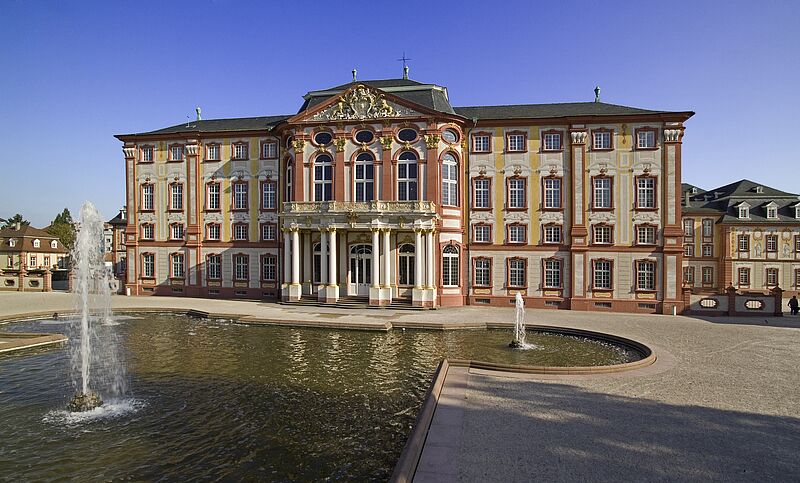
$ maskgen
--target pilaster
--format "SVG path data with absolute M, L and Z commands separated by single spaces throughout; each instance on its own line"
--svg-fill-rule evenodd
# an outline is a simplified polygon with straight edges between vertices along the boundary
M 381 153 L 382 168 L 381 177 L 381 195 L 379 199 L 389 201 L 394 200 L 394 172 L 392 168 L 392 155 L 391 151 L 392 145 L 392 133 L 390 129 L 387 129 L 382 132 L 381 143 L 382 150 Z
M 130 290 L 132 294 L 138 294 L 138 235 L 138 223 L 139 191 L 136 179 L 136 157 L 138 150 L 135 145 L 127 143 L 123 148 L 126 170 L 126 199 L 127 223 L 124 230 L 123 236 L 126 249 L 126 263 L 125 288 Z
M 344 167 L 345 163 L 344 153 L 347 140 L 343 131 L 344 130 L 337 130 L 334 142 L 335 146 L 334 165 L 334 200 L 341 201 L 345 201 L 345 182 L 346 184 Z
M 586 184 L 586 145 L 588 134 L 584 127 L 570 129 L 570 154 L 571 196 L 568 209 L 570 214 L 571 225 L 569 229 L 571 273 L 569 295 L 571 308 L 585 308 L 587 303 L 585 289 L 586 285 L 585 276 L 587 269 L 588 233 L 586 211 L 587 204 L 585 200 Z
M 680 180 L 681 146 L 683 134 L 683 128 L 679 123 L 664 128 L 663 135 L 662 163 L 663 167 L 661 179 L 661 198 L 663 229 L 663 259 L 662 280 L 663 294 L 662 313 L 669 314 L 673 313 L 673 308 L 680 314 L 684 309 L 682 289 L 683 229 L 681 219 L 681 193 Z

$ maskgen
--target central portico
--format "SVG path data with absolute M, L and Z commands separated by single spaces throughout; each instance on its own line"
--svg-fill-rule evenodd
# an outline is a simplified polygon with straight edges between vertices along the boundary
M 438 217 L 434 203 L 429 201 L 380 201 L 358 202 L 327 201 L 323 202 L 284 202 L 283 232 L 284 236 L 284 260 L 290 260 L 284 267 L 284 280 L 290 281 L 281 287 L 284 301 L 297 301 L 304 297 L 311 297 L 327 303 L 335 303 L 341 297 L 368 297 L 370 305 L 387 305 L 394 299 L 404 299 L 419 307 L 432 307 L 436 299 L 436 267 L 435 234 Z

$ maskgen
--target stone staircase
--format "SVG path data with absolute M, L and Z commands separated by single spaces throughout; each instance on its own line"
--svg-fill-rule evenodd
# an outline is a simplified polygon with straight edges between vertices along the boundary
M 370 306 L 368 297 L 342 297 L 334 304 L 321 302 L 308 296 L 304 296 L 300 301 L 290 302 L 278 301 L 280 305 L 295 306 L 324 307 L 331 308 L 356 309 L 379 309 L 402 310 L 432 310 L 427 308 L 413 306 L 410 299 L 393 299 L 389 305 L 381 306 Z

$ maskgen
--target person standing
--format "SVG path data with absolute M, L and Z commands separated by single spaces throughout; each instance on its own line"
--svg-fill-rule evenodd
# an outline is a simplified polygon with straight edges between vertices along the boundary
M 789 306 L 791 311 L 791 315 L 798 315 L 798 313 L 800 309 L 800 304 L 798 301 L 797 296 L 791 296 L 793 297 L 789 300 L 788 305 Z

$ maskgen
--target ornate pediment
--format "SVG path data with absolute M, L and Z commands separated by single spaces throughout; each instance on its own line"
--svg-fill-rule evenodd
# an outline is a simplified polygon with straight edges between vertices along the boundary
M 358 120 L 394 118 L 420 115 L 420 113 L 391 101 L 387 100 L 385 94 L 364 85 L 359 84 L 339 97 L 335 102 L 324 109 L 310 116 L 307 120 L 318 121 Z

